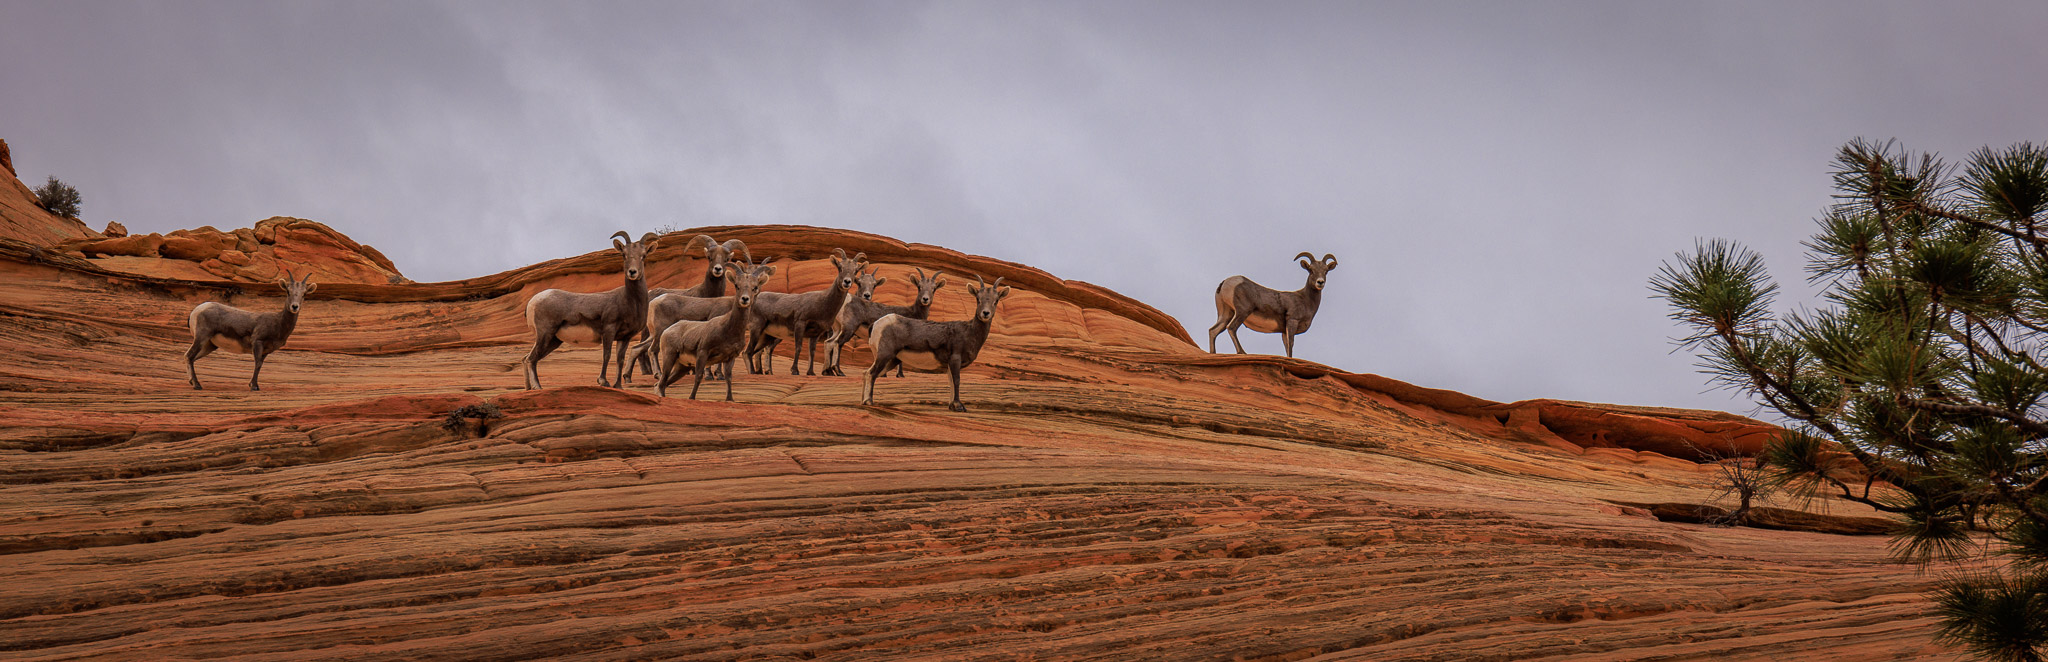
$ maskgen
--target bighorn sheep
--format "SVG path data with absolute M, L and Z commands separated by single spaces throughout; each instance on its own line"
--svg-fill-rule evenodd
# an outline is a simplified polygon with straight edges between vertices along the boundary
M 1209 330 L 1209 349 L 1214 354 L 1216 336 L 1227 329 L 1239 355 L 1245 352 L 1236 334 L 1240 324 L 1260 332 L 1281 332 L 1287 356 L 1291 358 L 1294 336 L 1307 332 L 1318 309 L 1328 273 L 1339 264 L 1333 254 L 1326 254 L 1320 262 L 1311 253 L 1303 252 L 1296 256 L 1300 265 L 1310 273 L 1306 285 L 1301 290 L 1281 292 L 1257 284 L 1242 275 L 1226 278 L 1216 289 L 1215 300 L 1219 318 Z
M 827 367 L 824 371 L 825 375 L 844 376 L 840 363 L 840 354 L 844 346 L 859 335 L 865 335 L 875 321 L 886 315 L 895 314 L 914 319 L 925 320 L 937 289 L 943 285 L 943 277 L 937 270 L 928 276 L 920 268 L 915 270 L 914 282 L 917 289 L 917 296 L 909 306 L 896 306 L 877 303 L 872 300 L 875 288 L 887 282 L 887 278 L 877 278 L 873 268 L 857 278 L 855 295 L 843 305 L 837 320 L 835 335 L 827 339 Z M 900 365 L 897 376 L 901 376 Z
M 559 334 L 564 328 L 581 327 L 592 330 L 604 348 L 599 381 L 601 386 L 612 387 L 605 374 L 613 360 L 613 345 L 617 345 L 617 368 L 622 383 L 626 360 L 626 344 L 644 331 L 649 300 L 647 284 L 643 278 L 645 258 L 660 240 L 654 233 L 647 233 L 638 241 L 629 243 L 620 241 L 632 239 L 625 231 L 612 234 L 612 243 L 623 255 L 624 285 L 609 291 L 600 293 L 578 293 L 549 289 L 533 296 L 527 303 L 526 321 L 535 334 L 534 345 L 523 365 L 527 389 L 540 389 L 537 363 L 562 344 Z
M 727 391 L 726 401 L 732 401 L 733 363 L 746 346 L 749 317 L 763 285 L 776 268 L 765 263 L 759 266 L 729 269 L 726 274 L 734 289 L 730 311 L 706 321 L 680 320 L 665 328 L 656 338 L 658 363 L 657 393 L 664 398 L 667 386 L 679 379 L 685 369 L 694 372 L 695 378 L 690 398 L 695 400 L 708 367 L 722 364 Z
M 724 296 L 724 289 L 727 283 L 725 273 L 735 252 L 744 256 L 744 264 L 752 264 L 751 254 L 744 242 L 734 239 L 721 244 L 710 236 L 700 234 L 691 239 L 690 248 L 702 247 L 708 262 L 704 278 L 696 287 L 682 289 L 668 288 L 650 288 L 650 300 L 670 293 L 702 298 L 715 298 Z M 651 341 L 652 334 L 660 332 L 661 328 L 651 328 L 649 332 Z
M 748 354 L 751 366 L 757 374 L 772 371 L 773 350 L 782 338 L 792 339 L 795 349 L 792 358 L 791 375 L 797 374 L 796 361 L 804 355 L 802 343 L 808 339 L 811 343 L 809 374 L 815 374 L 816 348 L 819 340 L 831 332 L 838 313 L 854 284 L 854 279 L 867 260 L 863 252 L 848 260 L 843 250 L 835 248 L 831 262 L 839 272 L 833 284 L 824 290 L 797 294 L 765 292 L 758 297 L 750 323 Z M 760 365 L 751 365 L 758 359 Z
M 902 366 L 921 372 L 937 372 L 943 370 L 950 374 L 953 393 L 948 409 L 958 412 L 967 411 L 959 396 L 960 372 L 973 362 L 986 341 L 999 301 L 1010 293 L 1010 288 L 1000 288 L 1003 278 L 999 277 L 992 286 L 982 282 L 982 287 L 968 287 L 978 303 L 975 318 L 963 321 L 935 322 L 911 319 L 897 314 L 887 315 L 874 323 L 870 338 L 875 354 L 874 360 L 864 376 L 861 405 L 872 405 L 876 378 L 891 367 Z
M 642 372 L 651 375 L 657 375 L 652 359 L 656 353 L 655 345 L 661 331 L 678 322 L 688 321 L 699 322 L 708 320 L 732 310 L 734 298 L 725 296 L 707 298 L 675 293 L 656 296 L 649 304 L 647 319 L 648 336 L 629 350 L 631 356 L 626 365 L 628 379 L 636 362 L 640 364 Z M 736 266 L 721 271 L 727 275 L 740 268 Z
M 187 353 L 188 382 L 196 390 L 202 390 L 193 363 L 218 349 L 227 349 L 234 352 L 251 354 L 255 362 L 248 388 L 252 391 L 260 391 L 259 377 L 265 358 L 282 347 L 295 328 L 305 296 L 316 289 L 309 276 L 302 280 L 296 280 L 289 271 L 284 278 L 276 282 L 286 293 L 286 303 L 283 310 L 271 313 L 255 313 L 216 302 L 201 303 L 189 313 L 188 322 L 195 340 Z
M 654 375 L 654 366 L 650 358 L 657 335 L 670 324 L 684 320 L 702 321 L 730 310 L 730 300 L 724 297 L 727 269 L 735 252 L 743 256 L 743 265 L 752 263 L 750 251 L 742 241 L 734 239 L 721 244 L 710 236 L 700 234 L 691 239 L 691 247 L 702 247 L 708 262 L 703 280 L 699 285 L 687 289 L 653 288 L 649 290 L 650 303 L 646 334 L 640 342 L 629 349 L 631 356 L 623 379 L 630 383 L 633 364 L 637 363 L 641 372 Z

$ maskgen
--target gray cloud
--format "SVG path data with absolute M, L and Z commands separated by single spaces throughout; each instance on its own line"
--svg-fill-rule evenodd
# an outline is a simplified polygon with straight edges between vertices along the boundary
M 85 191 L 88 221 L 118 220 L 139 231 L 241 226 L 280 213 L 319 219 L 385 251 L 416 280 L 460 279 L 602 247 L 610 230 L 730 223 L 806 223 L 871 231 L 1027 263 L 1134 295 L 1175 315 L 1199 337 L 1212 319 L 1211 288 L 1232 273 L 1291 288 L 1303 275 L 1287 258 L 1302 249 L 1341 256 L 1321 318 L 1296 347 L 1304 358 L 1498 399 L 1543 397 L 1748 410 L 1703 382 L 1667 342 L 1676 332 L 1643 285 L 1659 263 L 1700 236 L 1731 236 L 1761 249 L 1795 294 L 1802 292 L 1798 242 L 1828 199 L 1826 165 L 1835 147 L 1855 136 L 1890 137 L 1958 159 L 1977 146 L 2039 139 L 2048 54 L 2032 32 L 2048 22 L 2048 4 L 1825 3 L 629 3 L 196 3 L 0 2 L 0 127 L 26 180 L 53 173 Z M 1250 350 L 1278 352 L 1278 337 L 1247 335 Z

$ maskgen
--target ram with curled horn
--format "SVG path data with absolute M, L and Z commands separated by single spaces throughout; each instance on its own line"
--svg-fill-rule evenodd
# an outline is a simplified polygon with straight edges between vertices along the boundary
M 647 233 L 638 241 L 632 241 L 628 233 L 620 231 L 612 235 L 612 243 L 622 256 L 624 284 L 609 291 L 596 293 L 580 293 L 549 289 L 534 295 L 527 303 L 525 318 L 534 335 L 534 345 L 523 363 L 527 389 L 541 388 L 537 370 L 539 361 L 564 343 L 561 333 L 571 329 L 587 329 L 604 348 L 598 384 L 609 387 L 614 385 L 607 377 L 607 370 L 612 367 L 615 345 L 618 381 L 624 384 L 628 342 L 645 332 L 649 299 L 645 268 L 646 258 L 660 240 L 655 233 Z
M 727 273 L 734 268 L 734 256 L 742 256 L 739 266 L 752 264 L 750 251 L 742 240 L 732 239 L 721 243 L 708 235 L 699 234 L 692 238 L 687 248 L 702 248 L 706 262 L 704 276 L 699 285 L 689 288 L 649 288 L 649 308 L 644 339 L 630 348 L 625 377 L 629 382 L 636 364 L 644 374 L 654 374 L 653 348 L 661 331 L 677 321 L 705 321 L 733 310 L 733 298 L 726 295 Z
M 1218 318 L 1208 331 L 1209 349 L 1214 354 L 1217 335 L 1227 330 L 1238 354 L 1245 353 L 1236 332 L 1241 325 L 1265 333 L 1281 333 L 1287 357 L 1291 357 L 1295 336 L 1307 332 L 1319 308 L 1328 273 L 1338 265 L 1334 254 L 1326 254 L 1320 261 L 1307 251 L 1296 255 L 1299 265 L 1308 272 L 1307 282 L 1302 289 L 1293 291 L 1277 291 L 1260 285 L 1241 275 L 1233 276 L 1222 281 L 1214 294 Z

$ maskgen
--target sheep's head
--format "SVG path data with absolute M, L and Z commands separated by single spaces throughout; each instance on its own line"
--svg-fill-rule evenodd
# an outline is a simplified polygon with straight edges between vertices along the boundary
M 709 236 L 700 234 L 692 238 L 690 247 L 702 249 L 709 264 L 707 268 L 707 277 L 712 279 L 723 278 L 731 267 L 733 255 L 743 255 L 742 265 L 752 263 L 750 252 L 742 241 L 736 239 L 727 241 L 721 244 Z
M 935 271 L 928 276 L 923 273 L 921 269 L 916 269 L 916 282 L 918 293 L 915 305 L 928 307 L 932 304 L 936 291 L 942 286 L 944 281 L 941 272 Z
M 638 241 L 630 241 L 630 236 L 622 230 L 612 235 L 612 243 L 624 255 L 624 269 L 627 280 L 640 280 L 644 274 L 646 257 L 658 245 L 659 238 L 654 232 L 647 233 Z
M 287 309 L 293 313 L 298 313 L 301 309 L 306 295 L 315 290 L 318 285 L 310 281 L 310 274 L 302 280 L 295 280 L 293 275 L 287 270 L 285 277 L 276 281 L 279 286 L 284 289 L 287 297 Z
M 1010 293 L 1010 288 L 1001 287 L 1003 277 L 999 277 L 993 285 L 987 284 L 977 275 L 977 281 L 981 286 L 968 286 L 970 293 L 976 298 L 977 304 L 976 319 L 985 323 L 992 322 L 998 302 Z
M 727 280 L 733 288 L 736 305 L 740 308 L 748 308 L 757 298 L 762 288 L 775 271 L 775 267 L 768 265 L 765 259 L 762 264 L 748 267 L 743 264 L 727 271 Z
M 855 282 L 856 286 L 855 291 L 856 297 L 863 301 L 872 301 L 875 289 L 886 282 L 886 277 L 877 277 L 875 268 L 871 268 L 856 277 Z
M 847 259 L 843 249 L 836 248 L 832 250 L 836 255 L 830 258 L 832 263 L 838 269 L 837 288 L 843 291 L 851 291 L 855 286 L 855 280 L 861 269 L 867 262 L 864 252 L 857 254 L 853 259 Z
M 1311 273 L 1311 284 L 1315 289 L 1320 290 L 1324 288 L 1328 272 L 1334 269 L 1338 263 L 1333 254 L 1326 254 L 1321 260 L 1317 260 L 1311 253 L 1303 252 L 1296 256 L 1299 264 Z

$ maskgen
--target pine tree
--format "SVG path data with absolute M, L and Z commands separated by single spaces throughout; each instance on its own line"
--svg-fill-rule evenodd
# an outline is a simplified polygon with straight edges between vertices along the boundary
M 1808 241 L 1808 275 L 1824 289 L 1816 309 L 1782 316 L 1772 309 L 1778 289 L 1759 254 L 1731 241 L 1706 239 L 1664 266 L 1649 284 L 1691 334 L 1678 341 L 1697 354 L 1714 383 L 1744 392 L 1786 419 L 1789 431 L 1767 446 L 1761 458 L 1781 486 L 1869 505 L 1899 519 L 1892 551 L 1904 561 L 1950 560 L 1981 550 L 2008 558 L 2001 570 L 1947 579 L 1935 593 L 1944 639 L 1991 660 L 2040 661 L 2048 645 L 2048 404 L 2048 239 L 2041 228 L 2048 205 L 2048 149 L 2025 142 L 2005 149 L 1980 148 L 1958 171 L 1933 155 L 1909 153 L 1895 143 L 1858 140 L 1843 146 L 1834 163 L 1835 204 L 1818 220 L 1819 230 Z

